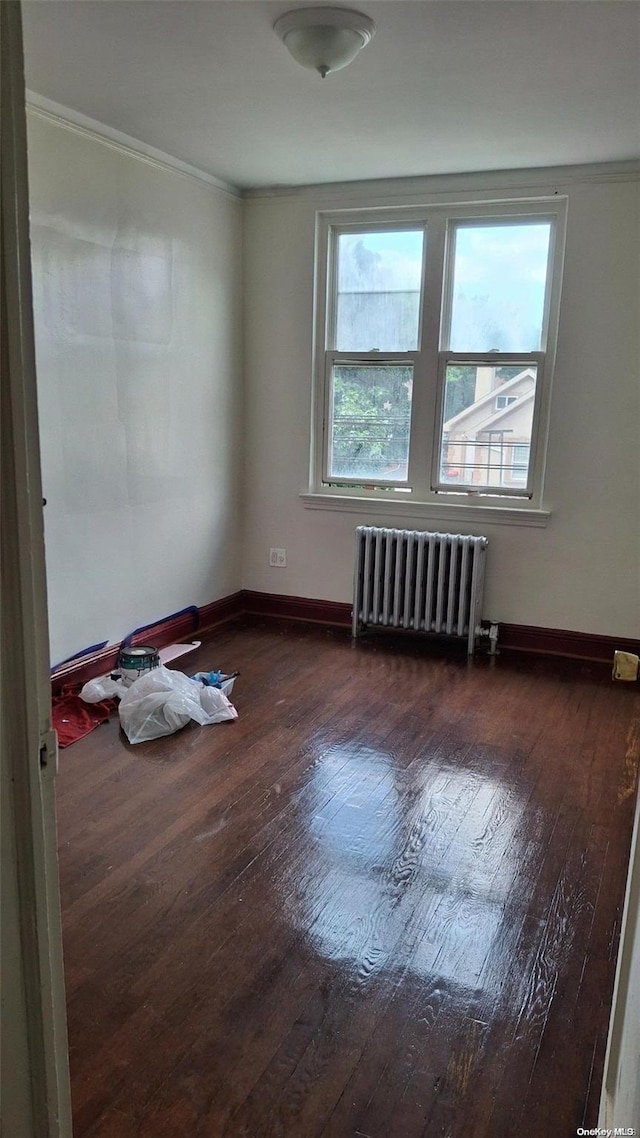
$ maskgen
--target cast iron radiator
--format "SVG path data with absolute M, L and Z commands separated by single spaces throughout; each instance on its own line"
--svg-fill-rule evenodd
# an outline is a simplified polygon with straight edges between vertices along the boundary
M 352 635 L 356 637 L 366 626 L 385 626 L 468 639 L 468 654 L 473 654 L 477 637 L 481 636 L 481 627 L 485 558 L 488 541 L 483 537 L 359 526 L 356 530 Z

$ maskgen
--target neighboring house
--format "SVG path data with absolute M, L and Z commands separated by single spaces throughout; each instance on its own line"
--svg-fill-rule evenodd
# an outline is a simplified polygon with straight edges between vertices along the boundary
M 522 489 L 527 483 L 536 378 L 535 369 L 529 366 L 507 381 L 498 378 L 496 367 L 477 367 L 475 397 L 472 404 L 445 422 L 443 428 L 442 481 L 463 486 L 511 486 Z

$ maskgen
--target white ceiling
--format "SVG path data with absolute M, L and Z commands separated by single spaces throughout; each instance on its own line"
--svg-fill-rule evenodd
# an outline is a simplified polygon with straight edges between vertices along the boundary
M 309 4 L 304 0 L 25 0 L 23 7 L 27 88 L 242 188 L 623 160 L 640 158 L 640 4 L 635 0 L 365 0 L 341 5 L 361 9 L 374 19 L 378 30 L 372 42 L 347 69 L 323 79 L 296 64 L 271 29 L 280 13 Z

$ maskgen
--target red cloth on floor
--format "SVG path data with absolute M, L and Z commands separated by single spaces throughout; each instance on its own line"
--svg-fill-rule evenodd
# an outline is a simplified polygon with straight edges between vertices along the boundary
M 116 701 L 111 699 L 91 704 L 81 699 L 78 693 L 82 689 L 80 684 L 65 685 L 59 694 L 52 699 L 52 723 L 57 733 L 59 745 L 62 749 L 88 734 L 100 724 L 108 720 L 116 705 Z

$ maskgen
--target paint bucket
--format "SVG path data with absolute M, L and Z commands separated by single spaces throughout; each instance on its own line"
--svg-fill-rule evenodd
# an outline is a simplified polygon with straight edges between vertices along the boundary
M 138 645 L 121 649 L 119 656 L 118 666 L 124 685 L 129 686 L 142 675 L 160 666 L 160 657 L 157 649 L 150 646 Z

